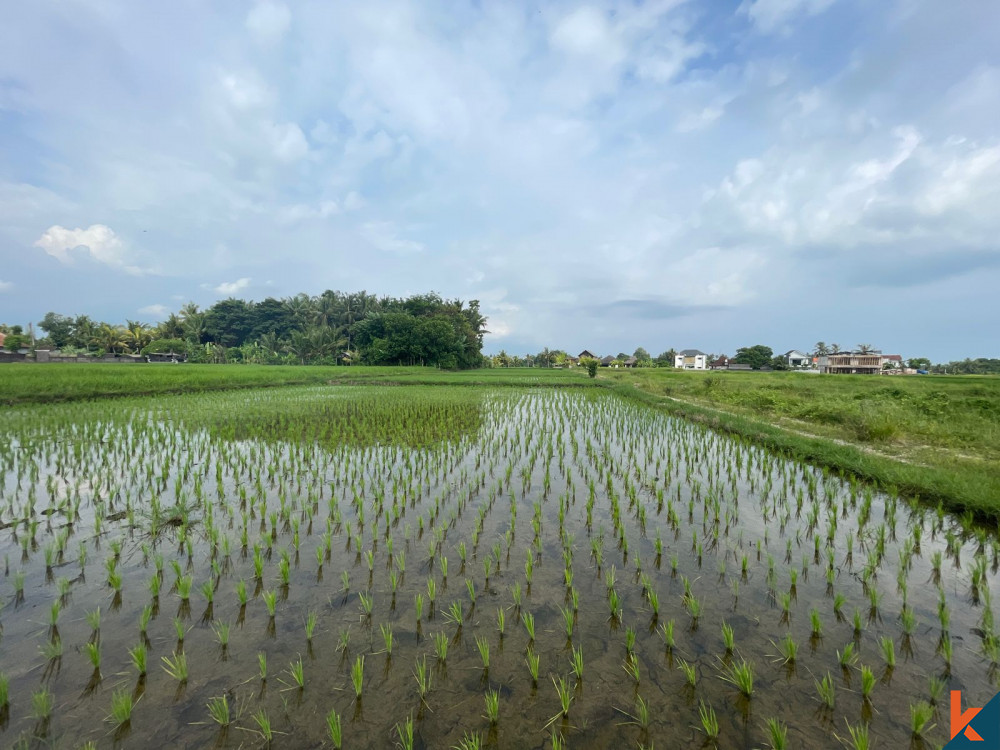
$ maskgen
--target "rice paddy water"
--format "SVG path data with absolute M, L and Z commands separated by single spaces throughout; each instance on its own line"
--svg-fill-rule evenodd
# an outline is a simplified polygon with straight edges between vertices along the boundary
M 1000 650 L 990 599 L 1000 559 L 996 535 L 942 511 L 922 507 L 599 391 L 405 386 L 309 387 L 8 408 L 0 425 L 0 548 L 3 560 L 0 662 L 0 741 L 3 745 L 229 747 L 605 748 L 623 747 L 827 748 L 838 738 L 848 747 L 937 746 L 947 741 L 947 690 L 961 688 L 966 706 L 984 706 L 995 691 Z

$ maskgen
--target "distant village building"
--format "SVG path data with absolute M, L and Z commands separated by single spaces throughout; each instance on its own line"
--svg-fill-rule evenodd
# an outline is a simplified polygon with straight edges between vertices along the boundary
M 636 357 L 632 356 L 626 359 L 623 364 L 627 368 L 633 368 L 637 366 L 638 361 Z
M 707 354 L 698 350 L 690 349 L 686 349 L 679 352 L 675 357 L 674 367 L 678 368 L 694 370 L 705 370 L 708 368 L 707 361 Z
M 601 366 L 606 367 L 610 367 L 615 360 L 615 357 L 609 355 L 600 360 Z
M 885 355 L 880 352 L 872 352 L 841 352 L 823 355 L 818 358 L 818 366 L 821 373 L 830 374 L 861 374 L 870 375 L 893 374 L 903 374 L 901 355 Z
M 790 350 L 783 355 L 789 368 L 794 369 L 807 368 L 812 366 L 812 359 L 810 355 L 796 350 Z
M 726 355 L 722 355 L 714 360 L 709 364 L 709 369 L 716 370 L 724 370 L 729 367 L 730 361 Z
M 596 359 L 600 359 L 599 357 L 588 350 L 583 350 L 578 356 L 578 361 L 585 358 Z

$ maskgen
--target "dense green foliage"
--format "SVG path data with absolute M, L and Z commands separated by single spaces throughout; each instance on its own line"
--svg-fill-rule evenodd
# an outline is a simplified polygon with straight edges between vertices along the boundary
M 192 302 L 154 327 L 130 320 L 123 326 L 96 322 L 85 316 L 72 317 L 48 312 L 38 326 L 46 335 L 37 346 L 78 351 L 125 353 L 178 352 L 194 362 L 276 364 L 335 364 L 339 362 L 379 365 L 430 365 L 451 369 L 479 368 L 483 361 L 481 352 L 487 319 L 481 315 L 478 301 L 446 300 L 434 293 L 415 295 L 404 299 L 374 296 L 364 292 L 349 294 L 328 290 L 315 297 L 302 294 L 283 300 L 268 298 L 258 303 L 229 297 L 202 311 Z

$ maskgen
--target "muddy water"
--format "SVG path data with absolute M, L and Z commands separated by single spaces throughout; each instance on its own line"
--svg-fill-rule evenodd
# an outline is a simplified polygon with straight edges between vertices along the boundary
M 983 650 L 984 614 L 997 571 L 996 539 L 935 513 L 602 394 L 480 392 L 470 420 L 468 390 L 432 389 L 443 425 L 461 402 L 461 430 L 448 439 L 411 421 L 439 419 L 423 388 L 356 388 L 358 399 L 417 404 L 396 443 L 384 425 L 373 443 L 332 432 L 328 390 L 312 388 L 134 401 L 115 419 L 101 405 L 20 409 L 6 424 L 0 546 L 5 562 L 0 670 L 9 681 L 10 703 L 1 716 L 0 744 L 47 747 L 265 747 L 254 714 L 263 708 L 271 722 L 274 747 L 330 747 L 325 718 L 333 709 L 342 717 L 344 747 L 398 747 L 396 725 L 414 719 L 415 747 L 452 747 L 474 732 L 491 748 L 548 748 L 559 733 L 570 747 L 766 747 L 768 718 L 785 722 L 789 747 L 826 748 L 864 722 L 878 747 L 924 746 L 910 731 L 910 704 L 931 700 L 930 677 L 944 685 L 926 746 L 947 742 L 947 689 L 961 689 L 966 705 L 982 706 L 994 694 L 995 670 Z M 139 615 L 148 604 L 155 608 L 147 630 L 148 676 L 139 679 L 127 651 L 140 641 Z M 130 723 L 117 729 L 108 719 L 115 690 L 127 690 L 137 699 Z M 723 677 L 742 658 L 754 665 L 755 683 L 749 700 Z M 161 658 L 185 653 L 190 677 L 181 685 L 163 670 Z M 721 728 L 716 742 L 707 741 L 699 720 L 699 703 L 713 706 Z M 257 419 L 258 437 L 231 429 L 245 411 L 273 411 L 275 419 Z M 206 704 L 224 694 L 233 718 L 225 729 L 212 720 Z M 186 605 L 173 590 L 174 561 L 195 583 Z M 949 613 L 950 667 L 942 653 L 939 603 L 942 593 Z M 426 656 L 432 683 L 424 701 L 419 698 L 414 664 Z M 48 720 L 33 715 L 32 695 L 45 688 L 55 705 Z M 832 710 L 821 704 L 815 682 L 829 673 L 837 689 Z M 917 622 L 910 637 L 903 634 L 901 580 Z M 784 663 L 776 645 L 788 632 L 799 645 L 797 660 Z M 578 604 L 568 639 L 563 611 L 574 611 L 565 571 L 568 558 Z M 634 629 L 638 682 L 627 670 L 626 630 Z M 363 698 L 355 699 L 350 667 L 364 655 Z M 563 718 L 553 677 L 572 687 L 572 704 Z M 118 545 L 119 597 L 108 584 L 107 562 Z M 499 721 L 486 719 L 485 691 L 499 691 Z M 55 629 L 49 623 L 61 580 L 69 581 Z M 861 665 L 877 677 L 869 701 L 861 696 Z M 608 576 L 613 570 L 621 616 L 610 616 Z M 100 642 L 101 670 L 95 671 L 84 650 L 91 639 Z M 684 604 L 685 580 L 702 609 L 695 621 Z M 898 663 L 887 668 L 879 639 L 891 638 Z M 433 637 L 442 632 L 449 641 L 447 659 L 437 660 Z M 583 678 L 571 674 L 572 648 L 583 651 Z M 541 660 L 536 684 L 525 659 L 528 646 Z M 193 414 L 226 414 L 223 432 Z M 39 649 L 58 638 L 62 657 L 48 660 Z M 673 620 L 676 646 L 666 648 L 660 627 Z M 162 557 L 162 587 L 157 599 L 148 590 Z M 306 683 L 296 686 L 289 665 L 301 658 Z M 734 653 L 723 646 L 722 623 L 735 629 Z M 228 647 L 220 647 L 214 625 L 231 625 Z M 849 643 L 858 656 L 843 669 L 837 656 Z M 476 638 L 490 645 L 490 667 L 484 671 Z M 93 633 L 85 614 L 101 607 L 100 631 Z M 658 617 L 644 593 L 644 577 L 659 599 Z M 682 658 L 697 670 L 693 688 L 678 665 Z M 444 613 L 455 601 L 463 608 L 460 626 Z M 811 636 L 810 609 L 822 619 L 821 636 Z M 277 594 L 276 615 L 270 618 L 262 595 Z M 524 612 L 535 618 L 533 643 L 520 619 Z M 363 613 L 359 592 L 372 594 L 372 614 Z M 304 626 L 310 612 L 319 616 L 311 641 Z M 283 551 L 290 563 L 287 587 L 279 575 Z M 254 578 L 255 545 L 264 561 L 261 579 Z M 200 588 L 208 580 L 215 586 L 210 608 Z M 308 429 L 311 401 L 323 429 Z M 235 588 L 245 583 L 249 602 L 241 608 Z M 392 654 L 386 651 L 382 626 L 393 632 Z M 259 653 L 267 655 L 267 679 L 259 677 Z M 976 591 L 971 584 L 977 564 L 984 578 Z M 283 417 L 294 399 L 294 430 Z M 505 612 L 505 633 L 497 631 L 497 610 Z M 428 578 L 437 589 L 433 606 L 428 602 Z M 636 702 L 649 706 L 645 727 Z M 413 434 L 435 438 L 415 446 Z M 151 507 L 162 508 L 155 530 Z M 414 595 L 424 597 L 418 620 Z

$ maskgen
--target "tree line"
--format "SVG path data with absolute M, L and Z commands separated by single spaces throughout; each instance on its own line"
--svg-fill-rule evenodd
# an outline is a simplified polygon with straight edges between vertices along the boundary
M 360 363 L 374 365 L 429 365 L 455 370 L 483 366 L 482 346 L 488 320 L 481 314 L 479 300 L 445 299 L 435 292 L 402 298 L 327 290 L 316 296 L 302 294 L 282 299 L 270 297 L 258 302 L 230 297 L 203 309 L 192 301 L 154 326 L 130 319 L 123 325 L 95 321 L 85 315 L 70 316 L 49 312 L 38 325 L 45 335 L 34 347 L 74 352 L 150 354 L 174 352 L 196 362 L 236 362 L 266 364 L 313 364 Z

